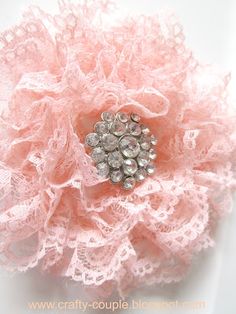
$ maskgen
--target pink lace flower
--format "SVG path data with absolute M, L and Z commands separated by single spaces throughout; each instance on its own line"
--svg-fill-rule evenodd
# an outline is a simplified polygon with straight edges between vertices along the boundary
M 90 1 L 83 4 L 60 3 L 58 15 L 50 15 L 35 7 L 29 9 L 20 25 L 2 33 L 0 56 L 1 71 L 0 80 L 0 95 L 2 110 L 0 122 L 0 239 L 1 264 L 8 269 L 23 271 L 38 265 L 44 270 L 49 270 L 78 281 L 91 288 L 106 292 L 116 289 L 123 296 L 133 288 L 144 284 L 165 283 L 181 280 L 189 267 L 192 259 L 198 252 L 214 245 L 213 234 L 215 224 L 232 206 L 232 192 L 235 188 L 236 132 L 236 116 L 230 115 L 226 89 L 230 76 L 219 73 L 214 67 L 200 64 L 185 46 L 182 28 L 171 15 L 143 16 L 125 20 L 113 26 L 106 24 L 106 11 L 111 7 L 108 1 Z M 102 112 L 107 110 L 133 112 L 139 114 L 159 140 L 155 174 L 130 193 L 98 177 L 94 166 L 84 147 L 84 139 Z

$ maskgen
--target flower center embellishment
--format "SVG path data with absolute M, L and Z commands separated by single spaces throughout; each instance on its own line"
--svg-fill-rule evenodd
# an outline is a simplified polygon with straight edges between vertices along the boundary
M 111 112 L 104 112 L 100 115 L 102 120 L 97 122 L 94 126 L 94 132 L 87 135 L 85 141 L 86 145 L 92 149 L 90 153 L 91 158 L 95 162 L 98 173 L 101 177 L 109 178 L 113 184 L 122 183 L 124 189 L 129 190 L 133 189 L 137 182 L 142 182 L 148 175 L 152 175 L 155 170 L 155 166 L 153 162 L 157 156 L 155 148 L 157 142 L 157 138 L 151 134 L 150 129 L 146 126 L 140 123 L 141 117 L 133 112 L 129 115 L 123 112 L 119 112 L 115 115 Z

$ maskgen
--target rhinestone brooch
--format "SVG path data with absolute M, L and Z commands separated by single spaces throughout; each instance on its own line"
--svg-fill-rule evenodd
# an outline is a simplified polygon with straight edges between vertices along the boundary
M 129 115 L 123 112 L 119 112 L 115 114 L 111 112 L 104 112 L 100 115 L 102 120 L 97 122 L 94 126 L 94 130 L 86 136 L 85 141 L 86 145 L 91 148 L 90 155 L 96 166 L 99 175 L 106 178 L 108 177 L 113 184 L 122 183 L 124 189 L 128 190 L 132 190 L 137 183 L 144 181 L 147 176 L 152 175 L 155 171 L 155 167 L 153 161 L 156 159 L 157 155 L 155 148 L 157 141 L 156 137 L 152 135 L 148 127 L 140 123 L 141 119 L 139 115 L 132 113 Z

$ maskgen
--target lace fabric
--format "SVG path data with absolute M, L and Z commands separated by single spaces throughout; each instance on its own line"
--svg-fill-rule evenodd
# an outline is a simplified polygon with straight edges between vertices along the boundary
M 93 290 L 107 294 L 116 288 L 122 297 L 137 286 L 179 281 L 184 277 L 194 256 L 202 250 L 214 246 L 213 233 L 218 220 L 232 209 L 232 193 L 235 189 L 236 131 L 236 116 L 230 113 L 227 97 L 228 74 L 219 73 L 215 67 L 200 64 L 185 45 L 182 28 L 173 15 L 168 13 L 125 19 L 114 25 L 107 24 L 106 15 L 112 4 L 108 1 L 90 1 L 79 4 L 64 1 L 59 3 L 59 13 L 53 16 L 36 7 L 29 8 L 20 24 L 2 33 L 0 37 L 1 48 L 0 53 L 0 102 L 2 109 L 0 129 L 0 240 L 1 264 L 9 270 L 24 271 L 37 265 L 42 268 L 81 282 Z M 84 138 L 103 110 L 136 112 L 141 115 L 159 140 L 157 164 L 157 172 L 131 193 L 122 190 L 97 176 L 96 171 L 84 147 Z

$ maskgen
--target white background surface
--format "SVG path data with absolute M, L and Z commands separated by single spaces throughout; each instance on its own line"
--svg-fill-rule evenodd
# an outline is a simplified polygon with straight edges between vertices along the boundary
M 236 214 L 235 211 L 223 221 L 216 236 L 217 244 L 215 248 L 203 254 L 198 262 L 194 264 L 191 272 L 184 282 L 166 288 L 154 288 L 138 291 L 130 296 L 130 299 L 139 299 L 149 301 L 165 300 L 170 301 L 207 301 L 207 307 L 201 311 L 190 311 L 186 312 L 182 309 L 160 311 L 154 310 L 135 310 L 128 312 L 137 314 L 146 313 L 177 313 L 232 314 L 236 314 Z M 151 13 L 161 8 L 166 7 L 174 9 L 184 26 L 187 44 L 191 47 L 198 59 L 207 63 L 217 63 L 221 68 L 232 72 L 231 90 L 236 100 L 234 88 L 236 84 L 236 1 L 230 0 L 118 0 L 122 14 L 136 12 Z M 19 314 L 29 313 L 27 302 L 45 300 L 52 301 L 56 300 L 60 301 L 78 299 L 84 300 L 85 298 L 78 286 L 74 283 L 41 275 L 34 270 L 28 273 L 11 276 L 3 273 L 0 274 L 0 313 Z M 4 30 L 5 28 L 14 24 L 20 19 L 21 13 L 26 5 L 33 2 L 29 0 L 0 0 L 0 30 Z M 51 11 L 56 7 L 56 1 L 52 0 L 32 1 Z M 56 314 L 56 311 L 45 311 L 45 313 Z M 68 311 L 65 313 L 75 313 L 75 311 Z M 96 313 L 94 310 L 86 313 Z M 35 313 L 44 313 L 39 311 Z

